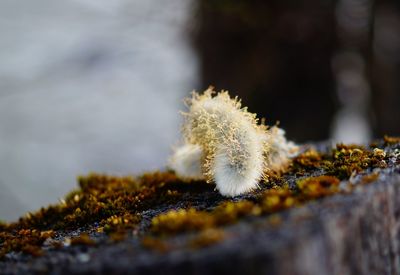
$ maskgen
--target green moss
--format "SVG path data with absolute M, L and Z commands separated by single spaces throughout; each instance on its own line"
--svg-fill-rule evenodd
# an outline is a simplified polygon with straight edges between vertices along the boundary
M 294 159 L 290 172 L 298 175 L 302 175 L 309 171 L 317 168 L 322 170 L 324 174 L 334 176 L 342 180 L 348 179 L 352 174 L 360 172 L 368 168 L 385 168 L 386 166 L 385 155 L 382 149 L 374 150 L 369 150 L 362 146 L 358 145 L 349 145 L 339 144 L 329 152 L 325 153 L 318 152 L 313 149 L 307 151 Z
M 262 213 L 269 214 L 277 212 L 299 204 L 298 200 L 295 196 L 296 192 L 287 188 L 282 188 L 280 189 L 270 189 L 263 192 L 258 202 L 262 210 Z
M 159 215 L 153 218 L 151 228 L 152 232 L 156 233 L 165 234 L 171 234 L 178 233 L 184 231 L 190 231 L 203 230 L 215 226 L 215 220 L 213 216 L 209 213 L 204 211 L 199 211 L 193 208 L 186 209 L 172 210 L 165 213 Z
M 292 167 L 292 171 L 297 172 L 303 172 L 300 170 L 309 170 L 321 167 L 321 165 L 324 165 L 324 154 L 315 150 L 316 149 L 312 148 L 297 156 L 293 161 L 293 162 L 291 166 Z
M 86 233 L 84 233 L 79 236 L 75 237 L 70 240 L 70 244 L 73 245 L 80 245 L 91 246 L 96 244 L 96 242 L 90 238 L 90 236 Z
M 298 188 L 300 192 L 300 195 L 304 197 L 304 200 L 308 200 L 322 197 L 331 195 L 335 193 L 339 192 L 339 185 L 340 181 L 337 177 L 324 175 L 322 176 L 305 178 L 301 179 L 296 182 Z
M 385 135 L 384 137 L 384 141 L 385 145 L 391 145 L 400 144 L 400 137 L 393 137 Z
M 143 247 L 148 249 L 164 253 L 168 251 L 172 250 L 173 247 L 164 240 L 160 238 L 157 238 L 149 236 L 146 236 L 141 239 L 141 243 Z
M 224 202 L 217 206 L 212 212 L 212 216 L 214 217 L 216 225 L 221 226 L 234 223 L 238 221 L 241 217 L 250 216 L 259 216 L 262 212 L 261 208 L 256 203 L 245 200 L 242 201 L 234 202 Z
M 3 240 L 0 247 L 0 256 L 12 251 L 23 251 L 35 255 L 40 254 L 29 252 L 40 251 L 40 247 L 47 238 L 45 232 L 60 230 L 74 230 L 91 224 L 95 222 L 99 222 L 98 232 L 105 232 L 115 239 L 120 239 L 126 231 L 134 229 L 141 219 L 137 212 L 158 203 L 157 197 L 164 196 L 163 186 L 178 181 L 175 175 L 171 172 L 156 172 L 145 174 L 138 178 L 130 177 L 118 177 L 96 174 L 91 174 L 85 177 L 78 177 L 78 184 L 80 188 L 71 192 L 58 204 L 43 208 L 35 213 L 28 213 L 17 222 L 0 225 L 0 239 Z
M 281 218 L 276 214 L 283 210 L 302 205 L 308 202 L 339 193 L 351 192 L 352 188 L 343 192 L 339 187 L 340 182 L 368 169 L 387 167 L 388 160 L 385 151 L 376 145 L 372 148 L 366 148 L 362 146 L 338 144 L 335 148 L 325 152 L 310 149 L 296 157 L 286 173 L 269 177 L 270 181 L 261 183 L 262 187 L 247 199 L 233 201 L 227 198 L 222 200 L 218 205 L 212 205 L 206 210 L 197 209 L 189 204 L 183 205 L 181 209 L 167 211 L 152 218 L 150 226 L 137 236 L 144 247 L 164 252 L 174 248 L 168 242 L 169 236 L 189 231 L 193 232 L 194 237 L 188 241 L 187 246 L 197 248 L 214 244 L 226 237 L 226 233 L 222 231 L 224 226 L 235 223 L 242 219 L 266 214 L 272 226 L 279 225 Z M 172 171 L 143 174 L 139 177 L 115 177 L 106 175 L 94 174 L 78 178 L 78 189 L 71 192 L 59 203 L 26 215 L 16 222 L 8 224 L 0 223 L 0 258 L 11 251 L 22 252 L 36 256 L 42 255 L 43 242 L 54 236 L 58 231 L 63 232 L 70 230 L 90 228 L 100 233 L 108 234 L 110 240 L 119 241 L 136 234 L 142 219 L 141 214 L 143 210 L 154 209 L 161 205 L 179 205 L 184 195 L 199 193 L 213 191 L 213 185 L 200 181 L 186 181 L 179 179 Z M 84 231 L 78 238 L 70 240 L 72 244 L 91 245 L 95 243 Z M 366 184 L 376 181 L 378 174 L 374 173 L 361 177 L 360 184 Z M 384 144 L 389 145 L 397 144 L 398 139 L 385 137 Z M 54 242 L 55 246 L 60 246 L 60 242 Z M 314 174 L 320 175 L 316 177 L 309 177 Z
M 127 212 L 120 216 L 116 215 L 114 215 L 106 219 L 103 219 L 99 224 L 103 227 L 99 227 L 97 231 L 100 232 L 110 233 L 111 234 L 117 232 L 122 232 L 135 229 L 140 221 L 140 216 L 137 214 L 132 214 Z
M 214 245 L 222 241 L 227 238 L 227 234 L 222 230 L 220 229 L 210 228 L 201 232 L 189 241 L 189 247 L 196 249 L 197 249 Z
M 244 200 L 237 202 L 223 202 L 216 207 L 211 211 L 202 211 L 191 208 L 187 209 L 171 210 L 165 213 L 160 214 L 152 219 L 151 229 L 153 233 L 164 234 L 174 234 L 186 231 L 198 231 L 234 223 L 238 221 L 238 219 L 244 216 L 255 215 L 261 215 L 261 208 L 253 202 Z
M 47 231 L 40 231 L 33 229 L 23 229 L 15 231 L 4 231 L 0 232 L 1 247 L 0 252 L 0 258 L 10 251 L 19 251 L 36 256 L 41 256 L 43 253 L 41 246 L 45 240 L 49 238 L 54 237 L 55 232 L 51 230 Z

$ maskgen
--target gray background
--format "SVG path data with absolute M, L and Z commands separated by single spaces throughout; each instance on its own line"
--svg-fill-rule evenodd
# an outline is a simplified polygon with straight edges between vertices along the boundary
M 181 99 L 196 86 L 196 59 L 184 35 L 192 2 L 187 0 L 123 0 L 111 1 L 105 0 L 59 1 L 45 0 L 27 1 L 1 0 L 0 5 L 0 220 L 13 220 L 24 213 L 55 202 L 76 186 L 76 176 L 94 171 L 116 174 L 132 174 L 164 167 L 172 145 L 178 141 L 180 124 L 178 110 L 184 108 Z

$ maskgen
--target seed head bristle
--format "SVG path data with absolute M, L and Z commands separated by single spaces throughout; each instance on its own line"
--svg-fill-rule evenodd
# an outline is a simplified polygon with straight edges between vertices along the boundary
M 192 96 L 184 102 L 189 110 L 184 115 L 183 135 L 185 144 L 192 144 L 201 148 L 201 165 L 200 169 L 208 182 L 215 182 L 221 194 L 229 196 L 234 196 L 251 190 L 257 187 L 260 179 L 267 179 L 270 169 L 277 169 L 273 162 L 279 162 L 279 156 L 286 161 L 290 147 L 286 140 L 281 132 L 271 132 L 266 125 L 264 119 L 257 118 L 256 114 L 250 113 L 246 107 L 242 107 L 241 100 L 237 97 L 231 98 L 227 91 L 215 92 L 213 87 L 209 87 L 202 95 L 192 91 Z M 192 167 L 178 162 L 177 164 L 171 163 L 179 169 L 183 167 Z M 189 160 L 193 162 L 193 156 L 185 156 Z M 269 155 L 272 151 L 273 156 Z

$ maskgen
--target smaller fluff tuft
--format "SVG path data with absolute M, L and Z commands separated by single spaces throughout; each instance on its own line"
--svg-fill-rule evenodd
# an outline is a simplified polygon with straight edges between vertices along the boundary
M 266 157 L 266 166 L 271 172 L 276 173 L 282 173 L 287 169 L 291 162 L 291 158 L 295 157 L 299 151 L 299 147 L 291 141 L 287 141 L 285 137 L 285 131 L 277 126 L 274 126 L 269 129 L 268 141 L 269 145 L 269 151 Z
M 173 156 L 169 160 L 169 167 L 175 171 L 181 178 L 188 179 L 204 179 L 204 175 L 202 171 L 202 166 L 201 161 L 203 157 L 203 151 L 200 145 L 193 144 L 185 144 L 175 149 Z

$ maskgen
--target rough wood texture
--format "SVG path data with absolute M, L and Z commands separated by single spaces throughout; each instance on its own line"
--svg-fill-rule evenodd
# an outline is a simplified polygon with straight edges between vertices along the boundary
M 35 258 L 11 252 L 4 261 L 0 261 L 0 274 L 27 273 L 79 274 L 89 273 L 114 274 L 124 274 L 128 272 L 137 274 L 282 274 L 400 274 L 400 168 L 397 160 L 387 168 L 379 170 L 379 178 L 373 183 L 367 185 L 359 184 L 352 193 L 336 195 L 270 216 L 246 218 L 235 224 L 224 228 L 228 237 L 223 241 L 207 248 L 197 249 L 184 248 L 176 249 L 163 253 L 143 248 L 137 238 L 129 238 L 119 243 L 101 242 L 94 246 L 68 246 L 55 250 L 48 251 L 43 257 Z M 177 208 L 188 203 L 192 205 L 201 205 L 211 207 L 222 199 L 212 189 L 193 195 L 184 197 L 177 205 L 162 205 L 158 208 L 147 211 L 149 217 L 171 208 Z M 189 237 L 191 232 L 171 237 L 174 243 L 182 243 Z M 143 227 L 148 227 L 150 219 L 145 217 Z M 71 236 L 79 234 L 79 230 L 65 234 Z

